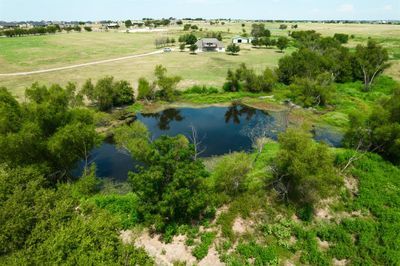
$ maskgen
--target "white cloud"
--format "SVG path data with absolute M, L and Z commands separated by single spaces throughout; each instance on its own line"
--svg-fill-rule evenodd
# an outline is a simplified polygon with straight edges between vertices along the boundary
M 345 13 L 349 13 L 354 11 L 354 6 L 351 4 L 343 4 L 339 6 L 338 11 L 341 12 Z

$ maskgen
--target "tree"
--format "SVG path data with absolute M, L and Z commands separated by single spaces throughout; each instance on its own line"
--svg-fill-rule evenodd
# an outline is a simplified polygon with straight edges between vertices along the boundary
M 22 113 L 22 109 L 16 99 L 8 92 L 6 88 L 2 87 L 4 88 L 0 88 L 0 134 L 6 134 L 10 132 L 14 132 L 18 131 L 21 125 L 22 119 L 21 117 Z
M 279 28 L 279 29 L 284 30 L 285 30 L 289 27 L 285 24 L 281 24 Z
M 123 105 L 132 104 L 134 101 L 134 93 L 133 89 L 129 83 L 130 82 L 124 81 L 126 80 L 122 80 L 114 83 L 113 88 L 114 94 L 113 98 L 114 97 L 113 101 L 114 105 L 119 106 Z
M 334 93 L 334 86 L 330 83 L 332 83 L 331 76 L 328 74 L 320 74 L 316 79 L 304 78 L 297 78 L 290 86 L 291 94 L 291 98 L 297 103 L 305 107 L 325 106 L 331 100 Z
M 277 191 L 282 197 L 290 200 L 297 204 L 315 204 L 321 199 L 326 198 L 335 193 L 337 189 L 343 182 L 337 173 L 334 167 L 334 157 L 326 145 L 313 142 L 310 135 L 294 129 L 290 129 L 285 133 L 281 134 L 279 137 L 280 150 L 275 161 L 276 169 L 274 186 Z
M 195 54 L 198 49 L 198 46 L 196 44 L 192 44 L 191 46 L 190 44 L 189 50 L 190 50 L 192 54 Z
M 358 76 L 362 76 L 364 84 L 364 90 L 368 92 L 371 88 L 371 85 L 374 81 L 376 77 L 380 75 L 388 66 L 387 62 L 389 58 L 387 50 L 381 46 L 376 43 L 375 41 L 369 40 L 367 46 L 357 45 L 355 55 L 355 63 L 359 70 Z
M 133 25 L 131 20 L 126 20 L 125 23 L 125 27 L 128 28 L 129 28 Z
M 238 153 L 234 153 L 227 155 L 223 156 L 218 162 L 213 173 L 213 177 L 215 180 L 215 186 L 217 191 L 225 193 L 231 196 L 236 196 L 241 193 L 247 190 L 247 174 L 251 171 L 252 167 L 252 160 L 249 155 L 243 152 Z
M 88 26 L 85 26 L 84 29 L 86 32 L 92 32 L 92 28 Z
M 153 224 L 158 231 L 165 231 L 168 224 L 179 223 L 183 223 L 198 219 L 208 205 L 207 195 L 205 187 L 205 179 L 208 175 L 201 160 L 194 160 L 194 148 L 185 137 L 181 135 L 174 137 L 163 136 L 153 142 L 150 142 L 148 132 L 145 126 L 139 122 L 135 122 L 131 127 L 127 126 L 117 129 L 116 138 L 118 145 L 125 147 L 129 150 L 136 160 L 139 160 L 143 165 L 137 173 L 129 172 L 129 179 L 132 184 L 133 191 L 138 195 L 140 203 L 138 209 L 141 219 L 149 224 Z
M 232 55 L 238 54 L 240 51 L 240 46 L 233 43 L 231 45 L 230 43 L 227 47 L 226 51 Z
M 314 77 L 328 70 L 328 67 L 323 57 L 319 54 L 306 48 L 303 48 L 291 54 L 281 58 L 279 62 L 278 74 L 280 81 L 286 84 L 290 84 L 296 78 L 302 78 L 304 77 L 312 79 Z
M 289 42 L 288 38 L 284 37 L 279 37 L 276 44 L 277 46 L 281 51 L 281 52 L 288 47 Z
M 342 44 L 344 44 L 348 43 L 349 37 L 349 35 L 347 34 L 335 33 L 333 38 L 337 40 Z
M 154 91 L 152 86 L 149 81 L 145 78 L 143 78 L 143 77 L 139 79 L 138 84 L 138 99 L 143 100 L 149 101 L 153 99 L 154 99 Z
M 185 43 L 181 43 L 179 47 L 180 51 L 183 52 L 184 51 L 186 47 Z
M 112 76 L 107 76 L 97 81 L 96 86 L 95 84 L 93 95 L 98 107 L 101 111 L 106 111 L 112 108 L 113 107 L 114 91 L 113 82 L 114 80 Z
M 161 98 L 168 101 L 172 101 L 173 100 L 176 93 L 176 89 L 177 85 L 182 79 L 181 77 L 177 76 L 168 76 L 166 75 L 167 71 L 167 69 L 161 65 L 157 65 L 155 69 L 155 73 L 156 79 L 155 83 L 156 85 L 159 89 L 158 93 Z
M 370 151 L 376 152 L 381 155 L 386 159 L 396 164 L 400 164 L 400 89 L 396 89 L 390 99 L 382 100 L 369 115 L 359 111 L 352 113 L 349 117 L 350 121 L 349 124 L 350 126 L 344 137 L 344 142 L 345 146 L 362 151 Z
M 85 172 L 87 171 L 89 164 L 89 158 L 91 150 L 95 147 L 100 144 L 100 138 L 97 134 L 93 125 L 87 125 L 78 122 L 69 124 L 59 129 L 48 141 L 48 148 L 51 154 L 60 164 L 57 168 L 69 171 L 79 159 L 83 158 L 85 163 Z
M 251 35 L 256 38 L 269 37 L 272 35 L 268 29 L 265 29 L 265 25 L 261 23 L 259 24 L 253 24 L 252 27 Z
M 96 104 L 98 108 L 102 111 L 106 111 L 110 110 L 113 106 L 120 106 L 133 103 L 134 101 L 134 94 L 133 89 L 129 83 L 129 82 L 123 80 L 114 82 L 114 78 L 110 76 L 107 76 L 103 78 L 98 80 L 95 87 L 90 79 L 85 82 L 83 86 L 80 94 L 86 95 L 88 99 Z

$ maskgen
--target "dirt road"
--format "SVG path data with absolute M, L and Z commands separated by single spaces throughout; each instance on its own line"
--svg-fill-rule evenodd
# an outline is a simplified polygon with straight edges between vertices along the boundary
M 133 55 L 116 58 L 90 62 L 86 63 L 78 64 L 67 66 L 40 70 L 25 72 L 7 73 L 1 74 L 0 72 L 0 77 L 19 76 L 38 74 L 58 71 L 70 69 L 82 67 L 94 65 L 107 63 L 119 61 L 129 59 L 142 57 L 154 55 L 163 53 L 163 50 L 158 50 L 158 51 L 142 54 Z

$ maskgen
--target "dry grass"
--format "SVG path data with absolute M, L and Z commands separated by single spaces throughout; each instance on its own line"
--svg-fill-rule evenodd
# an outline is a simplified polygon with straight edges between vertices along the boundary
M 123 79 L 127 80 L 136 86 L 137 79 L 143 76 L 151 79 L 155 65 L 160 64 L 166 66 L 171 74 L 180 75 L 184 79 L 180 84 L 180 88 L 185 88 L 197 84 L 221 86 L 224 81 L 227 69 L 235 67 L 241 63 L 245 63 L 259 70 L 265 67 L 275 67 L 282 54 L 273 49 L 253 49 L 249 46 L 242 46 L 242 50 L 239 56 L 231 56 L 220 53 L 206 53 L 195 55 L 177 52 L 127 60 L 55 72 L 15 77 L 0 77 L 0 86 L 5 86 L 17 96 L 22 96 L 25 88 L 36 81 L 46 84 L 59 83 L 64 85 L 69 81 L 76 82 L 79 86 L 88 78 L 95 80 L 106 75 L 111 75 L 118 79 Z M 176 38 L 186 32 L 180 31 L 182 27 L 174 26 L 168 28 L 168 32 L 137 33 L 101 32 L 60 34 L 44 36 L 35 36 L 16 38 L 0 38 L 0 73 L 7 73 L 45 69 L 125 56 L 132 54 L 140 54 L 156 50 L 153 43 L 157 37 L 166 36 Z M 377 38 L 391 50 L 394 59 L 391 67 L 385 72 L 400 81 L 400 62 L 397 58 L 397 54 L 400 49 L 400 25 L 337 24 L 307 23 L 299 23 L 299 30 L 315 30 L 326 36 L 331 36 L 337 32 L 353 34 L 357 37 L 350 42 L 350 46 L 363 42 L 369 37 Z M 242 27 L 242 22 L 228 22 L 224 25 L 212 25 L 201 22 L 196 22 L 202 30 L 199 35 L 206 31 L 224 31 L 224 43 L 229 43 L 232 36 L 241 34 L 243 29 L 250 34 L 252 22 L 244 22 L 246 27 Z M 279 30 L 280 23 L 265 23 L 274 36 L 287 35 L 289 30 Z

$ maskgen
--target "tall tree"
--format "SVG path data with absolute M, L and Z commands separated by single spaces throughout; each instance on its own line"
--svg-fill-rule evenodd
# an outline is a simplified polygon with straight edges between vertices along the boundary
M 279 37 L 276 44 L 278 48 L 282 53 L 288 46 L 289 42 L 288 38 L 284 37 Z
M 363 76 L 364 87 L 365 91 L 369 91 L 371 89 L 371 85 L 377 76 L 383 72 L 385 68 L 389 66 L 387 62 L 389 58 L 387 50 L 372 40 L 369 40 L 367 46 L 359 45 L 356 48 L 355 57 L 355 61 L 360 71 L 358 72 Z

